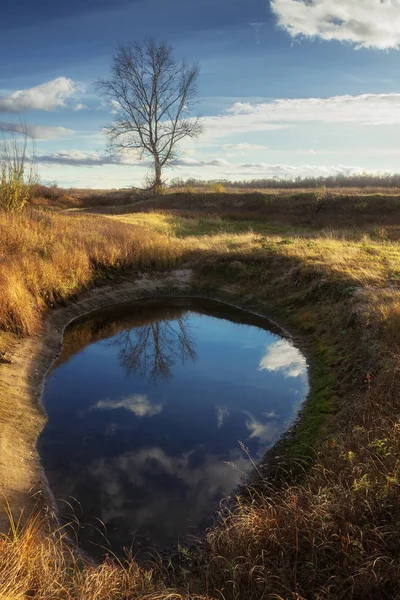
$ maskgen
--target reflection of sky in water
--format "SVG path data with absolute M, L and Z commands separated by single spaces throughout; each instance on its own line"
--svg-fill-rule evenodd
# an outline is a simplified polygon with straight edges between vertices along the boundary
M 113 335 L 97 326 L 95 341 L 90 337 L 56 365 L 46 383 L 44 400 L 49 419 L 40 441 L 40 452 L 53 491 L 59 499 L 76 499 L 80 504 L 77 515 L 84 527 L 80 534 L 81 543 L 87 547 L 90 541 L 101 544 L 106 543 L 95 530 L 99 518 L 105 525 L 113 550 L 118 552 L 135 538 L 137 544 L 165 546 L 205 525 L 223 496 L 229 493 L 251 467 L 237 441 L 243 442 L 253 459 L 260 459 L 267 448 L 278 439 L 296 413 L 308 390 L 305 358 L 289 343 L 259 326 L 234 322 L 244 313 L 227 308 L 223 319 L 197 313 L 180 306 L 175 317 L 166 318 L 154 304 L 153 323 L 138 324 L 133 317 L 119 327 L 116 319 Z M 65 347 L 74 336 L 73 326 L 66 334 Z M 208 303 L 208 313 L 213 314 L 212 303 Z

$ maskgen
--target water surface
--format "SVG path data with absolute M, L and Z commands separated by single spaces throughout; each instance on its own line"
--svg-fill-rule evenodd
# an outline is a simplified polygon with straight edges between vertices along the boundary
M 38 443 L 44 467 L 64 521 L 74 512 L 80 523 L 78 534 L 80 544 L 94 554 L 101 553 L 105 547 L 120 555 L 124 547 L 136 551 L 149 546 L 161 549 L 206 526 L 222 498 L 232 492 L 251 467 L 247 453 L 257 462 L 291 423 L 308 391 L 305 357 L 290 343 L 274 332 L 267 320 L 216 302 L 190 299 L 166 299 L 128 303 L 93 314 L 72 324 L 65 332 L 63 350 L 46 381 L 44 399 L 48 421 Z

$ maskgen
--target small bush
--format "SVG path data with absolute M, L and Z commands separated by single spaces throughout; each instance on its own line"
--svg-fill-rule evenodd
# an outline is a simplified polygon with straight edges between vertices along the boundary
M 1 208 L 7 211 L 17 211 L 22 209 L 31 198 L 31 187 L 24 182 L 24 173 L 14 169 L 11 165 L 2 165 L 1 170 L 0 197 L 0 204 Z
M 9 212 L 18 211 L 22 210 L 27 203 L 31 200 L 34 182 L 34 168 L 32 162 L 28 163 L 26 155 L 27 141 L 26 135 L 21 141 L 15 136 L 8 140 L 4 139 L 0 150 L 1 154 L 0 159 L 0 208 Z
M 225 192 L 225 188 L 223 184 L 221 183 L 216 183 L 213 187 L 212 191 L 215 193 L 220 194 L 221 194 Z
M 324 185 L 315 190 L 314 196 L 316 201 L 321 201 L 325 199 L 326 199 L 327 193 L 327 189 L 326 185 Z

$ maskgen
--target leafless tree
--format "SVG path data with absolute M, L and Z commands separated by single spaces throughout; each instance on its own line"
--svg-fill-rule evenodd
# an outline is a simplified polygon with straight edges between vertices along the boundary
M 110 77 L 97 81 L 97 89 L 113 108 L 116 116 L 113 122 L 106 126 L 110 151 L 137 150 L 141 157 L 147 156 L 151 157 L 154 170 L 153 188 L 158 192 L 162 186 L 162 169 L 176 157 L 179 142 L 185 138 L 195 138 L 203 132 L 200 117 L 191 117 L 190 112 L 195 102 L 199 72 L 199 65 L 174 58 L 172 47 L 163 41 L 159 42 L 149 40 L 144 42 L 118 48 L 113 58 Z
M 175 328 L 169 319 L 157 320 L 150 324 L 132 329 L 125 329 L 118 334 L 112 343 L 120 348 L 119 353 L 119 360 L 128 373 L 136 373 L 142 377 L 149 377 L 150 380 L 155 381 L 168 378 L 171 374 L 171 369 L 176 362 L 183 363 L 189 359 L 194 361 L 197 357 L 193 341 L 190 335 L 189 326 L 184 316 L 178 316 Z

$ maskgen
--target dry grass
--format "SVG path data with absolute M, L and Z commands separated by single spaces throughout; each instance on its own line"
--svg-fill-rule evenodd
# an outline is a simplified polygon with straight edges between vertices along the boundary
M 139 567 L 132 558 L 121 561 L 106 560 L 100 566 L 96 566 L 83 556 L 78 556 L 66 536 L 65 530 L 49 530 L 48 521 L 34 515 L 25 525 L 11 521 L 10 534 L 0 536 L 0 600 L 24 600 L 28 598 L 34 598 L 38 600 L 51 600 L 58 598 L 65 600 L 128 600 L 132 598 L 144 600 L 202 600 L 202 596 L 194 596 L 167 589 L 161 580 L 162 570 L 156 571 Z
M 37 330 L 44 310 L 66 300 L 93 283 L 96 278 L 106 278 L 111 274 L 127 268 L 142 270 L 153 268 L 165 269 L 174 265 L 181 257 L 182 251 L 179 245 L 137 228 L 115 223 L 100 217 L 70 217 L 60 214 L 50 215 L 35 211 L 30 213 L 14 214 L 0 213 L 0 329 L 26 335 Z
M 135 198 L 135 193 L 131 190 L 102 190 L 78 189 L 74 188 L 66 189 L 53 185 L 48 186 L 37 184 L 33 188 L 33 197 L 32 202 L 34 206 L 38 206 L 52 210 L 67 209 L 86 208 L 94 206 L 113 205 L 123 205 L 132 202 Z
M 150 235 L 155 233 L 175 242 L 185 240 L 185 247 L 216 257 L 238 258 L 240 260 L 251 260 L 264 261 L 266 269 L 270 268 L 268 262 L 272 255 L 288 259 L 293 264 L 302 264 L 305 270 L 334 278 L 335 282 L 352 283 L 359 286 L 385 286 L 400 283 L 400 245 L 397 240 L 388 239 L 385 229 L 375 230 L 372 235 L 356 229 L 339 230 L 325 229 L 317 231 L 277 229 L 262 222 L 234 222 L 212 217 L 205 217 L 193 219 L 161 213 L 134 213 L 108 217 L 110 221 L 133 225 L 141 228 Z M 281 273 L 281 283 L 285 286 L 285 274 Z
M 390 190 L 385 194 L 348 193 L 340 194 L 329 192 L 320 195 L 319 190 L 295 192 L 286 189 L 285 193 L 275 193 L 271 192 L 217 193 L 213 192 L 201 193 L 172 192 L 156 198 L 136 201 L 122 206 L 113 205 L 87 209 L 94 213 L 123 216 L 140 213 L 168 212 L 171 217 L 183 217 L 195 219 L 202 219 L 212 217 L 230 221 L 253 221 L 259 226 L 263 223 L 283 228 L 294 227 L 313 229 L 330 228 L 339 229 L 352 227 L 372 232 L 384 229 L 389 237 L 397 237 L 400 226 L 400 196 L 396 190 Z
M 33 520 L 22 530 L 0 539 L 0 598 L 79 599 L 177 599 L 259 600 L 266 598 L 303 600 L 396 598 L 400 596 L 399 529 L 400 521 L 400 292 L 400 242 L 382 227 L 368 233 L 358 230 L 296 230 L 258 222 L 238 222 L 203 216 L 200 220 L 155 213 L 103 217 L 54 215 L 50 218 L 35 214 L 0 217 L 0 278 L 0 327 L 26 334 L 39 327 L 43 310 L 55 302 L 65 300 L 99 277 L 120 268 L 165 268 L 186 261 L 197 271 L 197 286 L 212 293 L 224 284 L 231 286 L 255 308 L 263 301 L 307 339 L 316 363 L 311 375 L 314 390 L 293 443 L 283 446 L 278 482 L 272 477 L 267 464 L 260 467 L 261 475 L 235 505 L 221 511 L 219 522 L 209 532 L 197 551 L 189 550 L 185 564 L 170 568 L 156 561 L 152 567 L 141 568 L 132 560 L 122 564 L 112 560 L 96 567 L 72 554 L 61 533 L 54 534 Z M 307 470 L 296 469 L 306 459 L 306 447 L 312 445 Z

